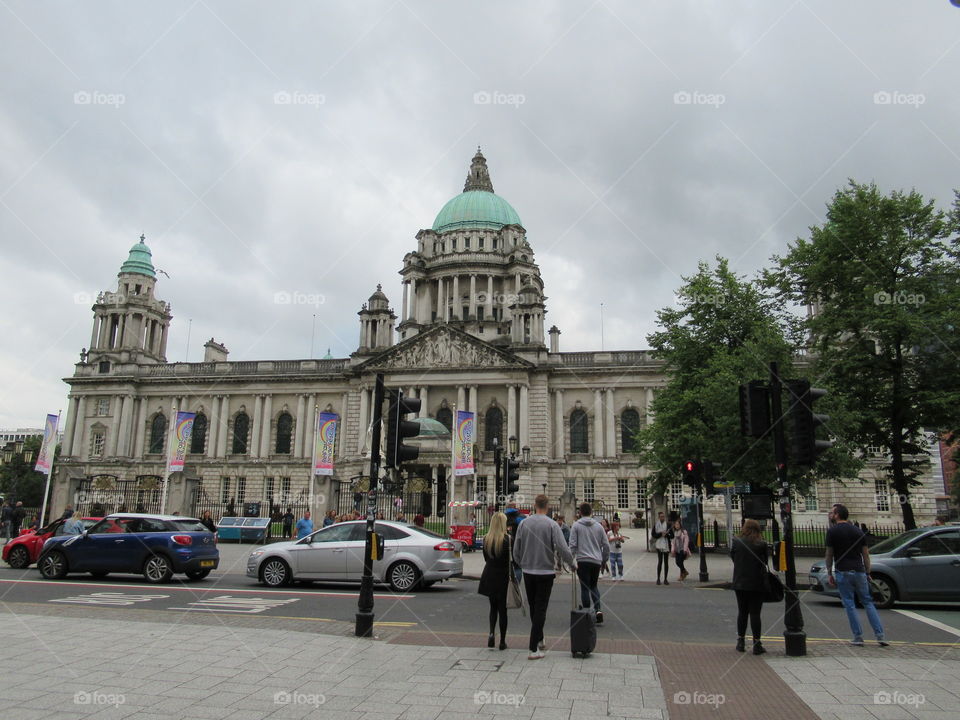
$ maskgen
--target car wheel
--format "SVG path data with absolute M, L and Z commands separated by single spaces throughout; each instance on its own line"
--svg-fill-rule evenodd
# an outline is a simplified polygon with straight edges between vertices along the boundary
M 405 592 L 410 590 L 416 586 L 419 580 L 420 573 L 417 568 L 413 564 L 406 561 L 400 561 L 391 567 L 388 574 L 388 578 L 391 589 L 397 592 Z
M 59 579 L 66 576 L 68 568 L 66 558 L 62 552 L 54 550 L 42 556 L 38 561 L 38 568 L 42 576 L 46 579 Z
M 191 580 L 201 580 L 205 578 L 210 574 L 211 570 L 209 569 L 204 569 L 200 570 L 196 570 L 186 571 L 185 575 Z
M 894 604 L 897 598 L 897 591 L 894 582 L 886 576 L 882 575 L 872 575 L 872 592 L 875 606 L 881 609 L 890 609 Z
M 102 571 L 91 571 L 90 574 L 93 578 L 103 578 L 107 576 L 108 575 L 108 571 L 104 571 L 100 570 Z
M 28 567 L 30 560 L 28 551 L 22 545 L 14 548 L 9 552 L 7 562 L 12 568 L 21 569 Z
M 278 587 L 288 585 L 292 580 L 292 575 L 289 567 L 285 561 L 279 558 L 270 558 L 262 564 L 260 571 L 260 581 L 270 587 Z
M 174 573 L 169 559 L 162 555 L 150 555 L 145 562 L 143 568 L 143 574 L 147 582 L 154 584 L 168 583 Z

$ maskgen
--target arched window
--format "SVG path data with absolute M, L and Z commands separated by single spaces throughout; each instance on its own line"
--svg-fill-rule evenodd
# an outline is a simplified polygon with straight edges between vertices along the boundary
M 188 451 L 192 454 L 199 454 L 205 452 L 205 448 L 208 423 L 206 416 L 202 413 L 198 413 L 195 418 L 192 428 L 190 450 Z
M 289 454 L 291 451 L 291 445 L 293 426 L 293 419 L 289 412 L 282 412 L 277 420 L 276 454 Z
M 452 412 L 450 408 L 446 407 L 442 407 L 437 411 L 436 420 L 444 425 L 448 431 L 452 431 Z
M 621 413 L 621 429 L 622 453 L 637 453 L 639 449 L 636 436 L 640 428 L 640 418 L 639 413 L 636 409 L 628 408 Z
M 247 454 L 247 442 L 249 431 L 249 417 L 246 412 L 239 412 L 234 419 L 234 433 L 232 449 L 232 454 Z
M 501 448 L 503 447 L 503 439 L 502 435 L 503 421 L 503 415 L 501 410 L 497 407 L 492 407 L 487 410 L 485 417 L 485 450 L 494 450 L 494 439 L 495 437 Z
M 158 413 L 152 421 L 151 426 L 149 449 L 148 452 L 152 454 L 159 454 L 163 453 L 167 426 L 167 421 L 165 417 L 162 413 Z
M 570 417 L 570 449 L 571 453 L 588 453 L 588 419 L 586 411 L 581 408 L 572 411 Z

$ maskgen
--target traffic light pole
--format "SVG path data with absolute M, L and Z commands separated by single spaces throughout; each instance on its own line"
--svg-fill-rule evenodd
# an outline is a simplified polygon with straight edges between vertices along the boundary
M 503 497 L 501 485 L 501 449 L 495 437 L 494 440 L 494 449 L 495 479 L 494 503 L 495 511 L 500 511 L 502 505 Z
M 698 489 L 697 501 L 698 515 L 698 522 L 699 582 L 709 582 L 709 577 L 706 558 L 704 550 L 705 539 L 704 526 L 704 516 L 703 505 L 706 496 L 706 492 L 703 481 L 701 482 Z
M 363 571 L 358 602 L 358 611 L 355 616 L 355 637 L 373 637 L 374 607 L 372 563 L 373 565 L 373 547 L 380 461 L 382 410 L 385 392 L 383 374 L 377 374 L 373 405 L 371 412 L 372 420 L 371 453 L 366 522 L 366 536 Z
M 775 457 L 780 495 L 780 513 L 786 559 L 785 584 L 785 606 L 784 625 L 785 650 L 787 656 L 806 656 L 806 634 L 797 592 L 793 537 L 792 512 L 789 480 L 787 474 L 787 459 L 785 442 L 784 417 L 782 406 L 782 386 L 776 362 L 770 362 L 770 388 Z

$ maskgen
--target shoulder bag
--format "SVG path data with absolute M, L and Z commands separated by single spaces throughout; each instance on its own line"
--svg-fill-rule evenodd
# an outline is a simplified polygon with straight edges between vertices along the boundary
M 520 609 L 525 616 L 522 596 L 513 566 L 511 542 L 509 537 L 505 538 L 508 549 L 508 584 L 506 604 L 508 609 Z
M 764 572 L 763 589 L 764 595 L 763 602 L 770 603 L 782 602 L 784 598 L 784 586 L 778 575 L 769 569 L 769 552 L 767 555 L 767 561 L 764 566 Z

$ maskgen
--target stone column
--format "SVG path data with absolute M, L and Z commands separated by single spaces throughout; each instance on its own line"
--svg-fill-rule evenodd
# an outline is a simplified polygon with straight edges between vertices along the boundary
M 469 400 L 468 409 L 470 412 L 477 413 L 478 411 L 478 385 L 469 385 Z
M 460 384 L 457 388 L 457 401 L 456 410 L 467 410 L 466 403 L 466 387 Z M 454 425 L 456 422 L 456 418 L 454 418 Z
M 470 276 L 470 287 L 469 310 L 469 314 L 472 319 L 475 320 L 477 315 L 476 310 L 476 274 L 472 273 Z
M 410 302 L 409 307 L 410 311 L 409 318 L 419 323 L 419 316 L 418 299 L 416 289 L 416 278 L 411 278 L 409 282 L 410 290 Z
M 218 442 L 216 454 L 216 458 L 225 458 L 227 454 L 227 444 L 231 419 L 230 410 L 230 395 L 224 395 L 221 401 L 221 405 L 218 434 Z
M 211 398 L 211 405 L 210 416 L 208 424 L 208 430 L 205 447 L 205 455 L 209 458 L 216 458 L 216 446 L 218 442 L 218 434 L 220 422 L 220 415 L 222 404 L 222 396 L 214 394 Z
M 97 340 L 99 328 L 100 316 L 98 313 L 94 318 L 90 342 L 88 349 L 94 349 Z
M 252 422 L 252 430 L 249 447 L 248 448 L 250 458 L 259 458 L 260 442 L 260 431 L 262 416 L 263 395 L 258 394 L 254 396 L 254 410 Z
M 429 417 L 429 390 L 428 386 L 421 386 L 419 390 L 419 397 L 421 400 L 421 405 L 419 417 L 421 418 L 425 418 Z
M 74 435 L 77 417 L 78 399 L 72 396 L 69 399 L 68 410 L 61 448 L 61 456 L 66 457 L 72 455 Z
M 131 415 L 133 399 L 131 395 L 124 394 L 121 399 L 118 439 L 116 451 L 116 455 L 127 457 L 130 455 L 129 448 L 129 439 L 131 420 Z
M 362 454 L 364 450 L 366 442 L 366 433 L 369 422 L 368 418 L 369 412 L 369 397 L 367 388 L 364 386 L 360 386 L 360 402 L 359 417 L 358 448 L 357 446 L 358 453 Z
M 493 305 L 493 275 L 489 274 L 487 277 L 487 284 L 486 309 L 485 313 L 488 320 L 494 320 Z
M 444 312 L 445 304 L 443 301 L 444 291 L 444 286 L 443 278 L 438 278 L 437 283 L 436 313 L 437 317 L 437 321 L 441 322 L 445 320 Z
M 602 391 L 599 389 L 594 389 L 594 420 L 593 424 L 594 428 L 594 453 L 595 457 L 604 457 L 603 431 L 603 418 Z
M 408 302 L 409 281 L 404 281 L 402 285 L 402 309 L 401 318 L 404 319 L 408 317 L 408 311 L 409 307 Z
M 515 385 L 507 385 L 507 392 L 508 397 L 507 408 L 507 422 L 505 436 L 505 446 L 511 435 L 516 435 L 517 397 Z
M 168 336 L 168 327 L 165 323 L 161 328 L 160 343 L 159 356 L 164 357 L 165 359 L 166 353 L 167 342 Z
M 341 460 L 347 456 L 347 445 L 344 441 L 344 436 L 347 425 L 348 417 L 348 404 L 349 396 L 348 392 L 343 392 L 341 399 L 341 404 L 340 417 L 338 427 L 338 456 Z M 312 454 L 312 446 L 311 448 L 311 456 Z
M 525 446 L 529 446 L 529 389 L 527 384 L 520 384 L 519 431 L 518 435 L 519 441 L 519 445 L 521 449 Z
M 76 419 L 75 432 L 72 447 L 74 454 L 81 457 L 87 456 L 84 446 L 84 440 L 86 420 L 85 421 L 86 407 L 86 396 L 80 396 L 78 400 L 78 408 L 76 414 Z
M 459 290 L 459 274 L 453 276 L 453 280 L 452 317 L 458 319 L 462 319 L 461 316 L 462 301 Z
M 139 401 L 139 408 L 137 416 L 137 424 L 134 430 L 134 446 L 131 451 L 131 457 L 136 458 L 141 458 L 144 452 L 144 448 L 146 443 L 146 422 L 148 411 L 148 398 L 142 397 Z
M 265 458 L 269 458 L 271 451 L 271 443 L 272 435 L 271 431 L 272 425 L 272 394 L 267 394 L 265 398 L 263 412 L 261 438 L 260 457 Z
M 307 397 L 306 412 L 310 419 L 308 431 L 305 435 L 306 441 L 305 453 L 308 458 L 312 458 L 313 447 L 315 446 L 316 438 L 316 422 L 315 424 L 317 398 L 315 392 Z
M 614 408 L 614 390 L 611 388 L 606 388 L 606 456 L 613 458 L 617 456 L 616 447 L 616 424 Z
M 563 405 L 563 390 L 557 389 L 554 393 L 555 398 L 554 419 L 554 452 L 553 457 L 558 458 L 563 458 L 565 454 L 564 410 Z
M 305 407 L 305 398 L 303 394 L 298 393 L 297 398 L 296 423 L 294 449 L 294 457 L 299 458 L 304 457 L 304 431 L 306 430 Z
M 646 420 L 647 424 L 652 424 L 654 421 L 654 413 L 652 409 L 652 405 L 654 400 L 654 391 L 652 387 L 647 387 L 645 391 L 645 400 Z

